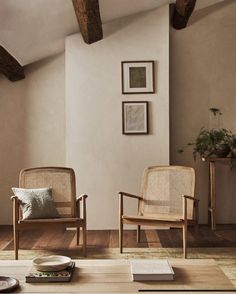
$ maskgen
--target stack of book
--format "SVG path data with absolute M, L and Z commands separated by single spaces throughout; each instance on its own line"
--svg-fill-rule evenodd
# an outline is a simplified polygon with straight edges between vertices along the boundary
M 134 259 L 130 261 L 132 278 L 133 278 L 133 281 L 146 281 L 144 280 L 150 281 L 173 280 L 174 278 L 174 272 L 168 260 L 154 259 Z
M 71 262 L 69 266 L 63 270 L 57 271 L 39 271 L 34 267 L 31 269 L 29 274 L 25 277 L 26 281 L 26 283 L 35 283 L 54 282 L 68 282 L 71 280 L 72 276 L 75 266 L 75 262 Z

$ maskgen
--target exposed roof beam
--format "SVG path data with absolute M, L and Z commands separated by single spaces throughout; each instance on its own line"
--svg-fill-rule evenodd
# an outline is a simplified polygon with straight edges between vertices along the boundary
M 90 44 L 100 40 L 103 38 L 102 24 L 101 21 L 100 13 L 98 0 L 72 0 L 75 11 L 79 25 L 81 33 L 85 42 L 88 44 Z
M 0 45 L 0 72 L 1 72 L 11 81 L 17 81 L 25 78 L 24 70 L 22 66 L 19 63 L 5 48 Z
M 194 9 L 196 2 L 196 0 L 176 0 L 176 2 L 174 6 L 174 9 L 172 19 L 172 26 L 176 29 L 182 29 L 186 27 L 189 19 Z

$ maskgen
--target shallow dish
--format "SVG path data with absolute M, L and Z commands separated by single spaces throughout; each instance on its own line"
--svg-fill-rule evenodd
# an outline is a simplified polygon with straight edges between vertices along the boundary
M 55 255 L 51 255 L 51 256 L 40 257 L 33 259 L 33 264 L 35 268 L 39 271 L 59 271 L 64 269 L 68 267 L 71 262 L 71 258 L 70 258 L 66 256 Z
M 15 279 L 10 277 L 0 276 L 0 293 L 2 293 L 9 292 L 13 290 L 19 286 L 19 284 L 18 280 Z

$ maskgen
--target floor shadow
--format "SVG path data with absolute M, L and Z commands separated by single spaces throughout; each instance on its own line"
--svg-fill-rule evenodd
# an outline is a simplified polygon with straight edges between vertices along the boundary
M 213 231 L 210 227 L 206 225 L 202 225 L 198 231 L 198 233 L 195 233 L 194 228 L 188 228 L 188 247 L 194 248 L 198 248 L 200 247 L 204 248 L 221 247 L 236 247 L 236 238 L 235 225 L 228 225 L 230 226 L 224 225 L 225 226 L 218 225 L 218 229 Z M 169 230 L 157 230 L 157 233 L 160 244 L 160 247 L 167 248 L 182 248 L 183 244 L 182 234 L 182 230 L 178 229 L 171 229 Z

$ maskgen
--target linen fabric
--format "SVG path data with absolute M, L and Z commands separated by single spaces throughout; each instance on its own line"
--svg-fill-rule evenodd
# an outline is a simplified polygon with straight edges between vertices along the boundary
M 25 220 L 34 219 L 51 218 L 55 218 L 59 217 L 59 214 L 54 203 L 52 195 L 52 188 L 45 188 L 31 189 L 17 188 L 13 187 L 12 190 L 15 196 L 17 196 L 20 201 L 20 206 L 22 210 L 23 218 Z

